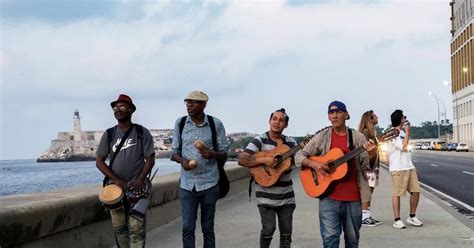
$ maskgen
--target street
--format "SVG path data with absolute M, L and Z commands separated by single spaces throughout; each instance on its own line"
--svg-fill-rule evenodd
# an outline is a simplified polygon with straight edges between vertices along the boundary
M 440 151 L 414 151 L 412 154 L 412 160 L 417 169 L 418 175 L 421 183 L 425 184 L 451 197 L 468 205 L 472 208 L 474 207 L 474 153 L 438 152 Z

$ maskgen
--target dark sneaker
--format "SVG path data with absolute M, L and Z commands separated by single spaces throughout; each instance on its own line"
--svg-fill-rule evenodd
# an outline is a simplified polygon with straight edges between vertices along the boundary
M 381 225 L 383 222 L 372 218 L 373 217 L 368 217 L 371 219 L 372 219 L 373 222 L 377 225 Z
M 364 226 L 373 227 L 377 226 L 377 225 L 374 220 L 370 217 L 368 218 L 367 218 L 362 221 L 362 225 Z

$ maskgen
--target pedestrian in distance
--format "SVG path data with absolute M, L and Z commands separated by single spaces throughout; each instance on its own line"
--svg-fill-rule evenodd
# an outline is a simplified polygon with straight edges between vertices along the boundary
M 378 123 L 378 117 L 373 110 L 370 110 L 365 112 L 362 116 L 360 121 L 358 130 L 365 136 L 367 140 L 372 139 L 375 144 L 378 148 L 379 141 L 378 136 L 377 138 L 375 127 Z M 375 188 L 379 183 L 379 169 L 380 165 L 379 152 L 377 148 L 367 153 L 369 154 L 369 166 L 365 171 L 370 189 L 371 195 L 373 194 Z M 362 201 L 362 225 L 372 227 L 382 224 L 382 222 L 373 218 L 370 209 L 371 205 L 371 201 Z
M 392 180 L 393 189 L 392 192 L 392 205 L 394 217 L 394 222 L 393 227 L 400 229 L 407 228 L 400 217 L 400 197 L 405 195 L 407 191 L 410 193 L 410 199 L 409 203 L 410 207 L 410 214 L 406 221 L 410 224 L 417 227 L 421 227 L 424 224 L 416 217 L 416 213 L 419 201 L 420 193 L 420 189 L 418 177 L 416 169 L 411 159 L 410 151 L 408 147 L 410 138 L 410 123 L 402 110 L 395 110 L 391 115 L 391 123 L 394 128 L 400 131 L 398 136 L 387 143 L 387 151 L 389 159 L 389 168 Z

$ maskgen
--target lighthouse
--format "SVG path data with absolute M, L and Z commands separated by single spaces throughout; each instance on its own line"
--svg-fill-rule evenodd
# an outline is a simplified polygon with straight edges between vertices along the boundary
M 81 139 L 81 126 L 79 112 L 77 109 L 74 112 L 74 118 L 73 116 L 74 126 L 73 130 L 74 134 L 74 140 L 76 141 L 80 141 Z

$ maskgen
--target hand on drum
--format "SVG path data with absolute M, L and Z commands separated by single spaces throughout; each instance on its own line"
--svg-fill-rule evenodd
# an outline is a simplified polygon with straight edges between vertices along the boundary
M 145 184 L 143 180 L 133 180 L 135 181 L 130 181 L 127 185 L 127 191 L 133 192 L 135 195 L 139 195 L 143 193 L 145 189 Z
M 114 184 L 115 184 L 121 188 L 123 190 L 125 190 L 127 186 L 127 185 L 123 180 L 119 179 L 115 180 L 114 179 Z

